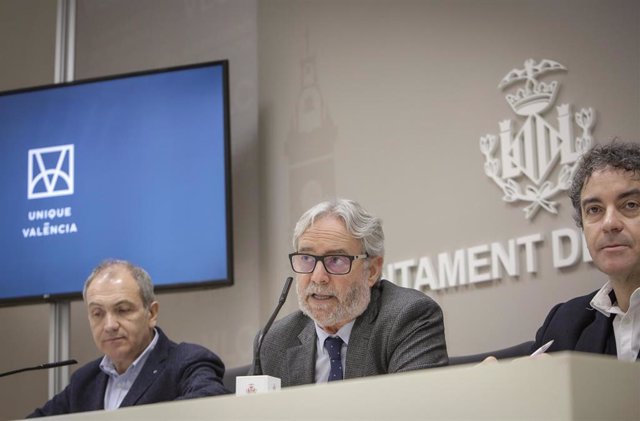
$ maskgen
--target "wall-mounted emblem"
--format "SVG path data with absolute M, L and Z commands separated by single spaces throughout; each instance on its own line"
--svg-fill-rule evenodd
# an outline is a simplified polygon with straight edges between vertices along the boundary
M 595 123 L 595 111 L 591 108 L 584 108 L 572 115 L 571 104 L 563 104 L 556 107 L 558 128 L 556 128 L 543 117 L 555 102 L 559 87 L 557 80 L 546 83 L 538 79 L 548 73 L 568 70 L 561 64 L 552 60 L 544 59 L 537 63 L 532 59 L 527 59 L 524 63 L 524 68 L 511 70 L 497 86 L 502 89 L 524 82 L 523 86 L 506 95 L 506 100 L 517 115 L 526 118 L 517 132 L 511 119 L 499 122 L 500 135 L 488 134 L 480 138 L 480 150 L 485 157 L 484 172 L 502 189 L 504 202 L 525 202 L 529 204 L 524 209 L 526 219 L 532 219 L 541 208 L 553 214 L 557 214 L 557 202 L 552 200 L 558 193 L 568 189 L 577 165 L 578 158 L 592 145 L 592 130 Z M 574 120 L 581 130 L 580 136 L 574 138 Z M 495 156 L 499 145 L 499 157 Z

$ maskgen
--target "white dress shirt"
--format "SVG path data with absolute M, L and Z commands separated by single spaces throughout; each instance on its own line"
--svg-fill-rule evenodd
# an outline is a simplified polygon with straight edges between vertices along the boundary
M 609 295 L 613 288 L 609 281 L 596 294 L 591 302 L 591 306 L 606 316 L 614 315 L 613 326 L 616 343 L 617 353 L 617 359 L 625 361 L 636 361 L 640 348 L 640 288 L 636 289 L 631 295 L 628 311 L 624 312 L 618 307 L 617 302 L 612 303 Z

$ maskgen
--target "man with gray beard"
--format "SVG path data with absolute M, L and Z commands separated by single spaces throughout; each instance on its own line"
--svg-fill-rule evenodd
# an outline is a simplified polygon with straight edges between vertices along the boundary
M 294 229 L 293 246 L 296 252 L 289 254 L 292 269 L 296 274 L 296 288 L 300 310 L 276 322 L 264 338 L 260 353 L 262 373 L 257 373 L 253 366 L 250 374 L 266 374 L 280 378 L 282 387 L 315 383 L 443 366 L 448 363 L 442 313 L 439 305 L 420 291 L 399 287 L 381 277 L 384 253 L 384 236 L 380 219 L 371 215 L 356 202 L 342 199 L 320 203 L 303 214 Z

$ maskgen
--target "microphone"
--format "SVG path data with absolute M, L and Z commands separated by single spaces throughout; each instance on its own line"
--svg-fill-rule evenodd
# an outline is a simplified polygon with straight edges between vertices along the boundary
M 293 281 L 293 277 L 288 277 L 285 282 L 282 292 L 279 299 L 278 304 L 258 338 L 256 349 L 256 353 L 254 357 L 254 375 L 262 375 L 262 371 L 260 359 L 260 352 L 264 337 L 269 330 L 277 315 L 281 308 L 285 302 L 292 283 Z
M 47 363 L 31 367 L 23 368 L 11 371 L 0 373 L 0 377 L 2 377 L 22 372 L 35 370 L 46 369 L 70 365 L 78 363 L 75 359 L 71 359 L 62 361 L 57 362 Z

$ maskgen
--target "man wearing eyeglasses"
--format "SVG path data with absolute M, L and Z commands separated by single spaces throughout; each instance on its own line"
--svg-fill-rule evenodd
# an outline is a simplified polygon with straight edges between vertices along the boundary
M 300 310 L 275 323 L 263 340 L 260 357 L 263 374 L 279 377 L 283 387 L 421 369 L 446 365 L 448 361 L 446 349 L 442 311 L 437 303 L 419 291 L 401 287 L 381 278 L 384 253 L 384 236 L 380 219 L 371 215 L 355 201 L 340 199 L 321 203 L 308 210 L 299 220 L 294 230 L 293 245 L 296 252 L 289 255 L 292 269 L 296 274 L 296 288 Z

